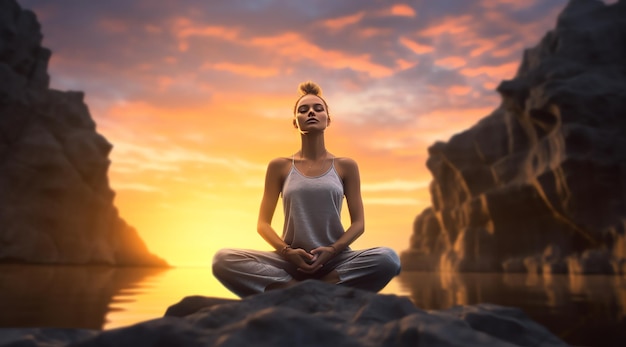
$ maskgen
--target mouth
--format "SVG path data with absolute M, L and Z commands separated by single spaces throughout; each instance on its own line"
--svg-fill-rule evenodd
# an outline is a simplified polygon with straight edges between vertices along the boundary
M 320 122 L 316 119 L 310 119 L 305 122 L 308 124 L 313 123 L 317 123 Z

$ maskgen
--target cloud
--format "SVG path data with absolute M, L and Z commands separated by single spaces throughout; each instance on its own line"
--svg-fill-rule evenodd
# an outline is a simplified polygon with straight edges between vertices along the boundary
M 391 75 L 393 71 L 391 68 L 372 62 L 370 54 L 363 54 L 355 55 L 336 50 L 326 50 L 310 42 L 305 38 L 299 34 L 294 32 L 288 32 L 277 36 L 265 37 L 259 37 L 250 41 L 252 45 L 262 49 L 270 50 L 285 60 L 290 63 L 306 60 L 310 61 L 319 66 L 332 69 L 350 69 L 362 72 L 374 77 L 382 77 Z
M 277 68 L 269 67 L 265 67 L 249 64 L 236 64 L 228 62 L 222 62 L 218 63 L 208 63 L 203 65 L 200 69 L 213 69 L 223 71 L 227 71 L 234 74 L 241 75 L 253 78 L 264 78 L 274 76 L 279 74 L 279 70 Z
M 141 183 L 125 182 L 121 182 L 115 184 L 113 188 L 116 191 L 120 191 L 124 190 L 129 191 L 136 191 L 149 193 L 160 192 L 163 190 L 158 187 Z
M 366 183 L 362 184 L 362 191 L 365 192 L 395 191 L 408 191 L 421 189 L 428 188 L 429 182 L 423 181 L 416 181 L 400 180 L 396 179 L 391 181 L 371 183 Z
M 512 63 L 507 63 L 496 66 L 489 66 L 467 67 L 460 70 L 461 74 L 467 77 L 476 77 L 483 74 L 490 77 L 494 77 L 509 76 L 511 79 L 515 74 L 515 72 L 520 63 L 518 62 L 510 62 Z
M 434 51 L 434 47 L 430 45 L 422 44 L 412 40 L 405 37 L 401 37 L 399 40 L 400 43 L 411 50 L 414 53 L 418 55 L 429 53 L 430 53 Z
M 349 26 L 357 23 L 363 18 L 365 13 L 361 11 L 357 13 L 346 16 L 324 20 L 322 21 L 322 25 L 332 31 L 336 31 L 344 29 Z
M 458 56 L 448 56 L 450 57 L 440 58 L 435 60 L 435 65 L 442 68 L 449 69 L 456 69 L 466 65 L 468 60 L 464 57 Z
M 414 198 L 395 198 L 389 197 L 391 198 L 364 198 L 362 202 L 366 205 L 393 205 L 400 206 L 413 205 L 417 205 L 424 202 L 422 200 Z
M 417 15 L 416 14 L 415 10 L 411 7 L 405 4 L 394 4 L 391 8 L 390 13 L 395 16 L 415 17 Z
M 218 166 L 235 171 L 245 170 L 258 171 L 264 171 L 266 166 L 239 158 L 227 157 L 211 155 L 198 151 L 185 148 L 175 145 L 171 145 L 164 148 L 159 146 L 149 147 L 143 146 L 135 143 L 118 141 L 115 146 L 115 156 L 118 161 L 123 164 L 133 163 L 138 168 L 143 168 L 146 170 L 169 171 L 178 171 L 179 166 L 185 163 L 193 163 L 214 166 Z
M 195 25 L 190 19 L 184 18 L 177 18 L 173 20 L 173 27 L 172 29 L 175 33 L 175 35 L 178 39 L 178 49 L 182 52 L 186 52 L 189 48 L 189 38 L 211 38 L 224 41 L 236 42 L 240 41 L 239 34 L 240 36 L 240 31 L 238 28 L 234 28 L 222 26 L 209 26 Z

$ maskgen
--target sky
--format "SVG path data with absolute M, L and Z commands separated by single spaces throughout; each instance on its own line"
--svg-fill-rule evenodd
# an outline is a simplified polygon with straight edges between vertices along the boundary
M 499 106 L 500 98 L 495 89 L 502 80 L 514 78 L 524 50 L 535 45 L 554 25 L 567 0 L 485 0 L 393 1 L 249 0 L 209 1 L 120 0 L 98 1 L 70 0 L 17 0 L 22 7 L 35 12 L 42 26 L 43 45 L 53 51 L 49 66 L 52 89 L 82 91 L 98 130 L 113 146 L 109 179 L 121 217 L 134 226 L 151 251 L 176 266 L 209 266 L 214 252 L 223 247 L 271 249 L 255 231 L 267 163 L 275 157 L 288 157 L 299 150 L 300 136 L 291 124 L 298 83 L 312 79 L 322 87 L 333 122 L 326 132 L 326 147 L 336 156 L 353 158 L 359 163 L 366 220 L 365 233 L 353 244 L 353 248 L 388 246 L 400 253 L 408 247 L 414 218 L 431 203 L 428 187 L 432 177 L 426 166 L 427 148 L 436 141 L 446 141 L 454 134 L 465 130 Z M 279 202 L 272 226 L 282 234 L 282 206 Z M 350 215 L 344 205 L 343 218 L 347 227 Z

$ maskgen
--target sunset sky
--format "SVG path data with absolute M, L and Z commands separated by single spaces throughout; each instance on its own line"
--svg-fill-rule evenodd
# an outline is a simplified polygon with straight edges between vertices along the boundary
M 501 100 L 495 90 L 500 81 L 514 77 L 524 48 L 534 46 L 553 25 L 566 0 L 319 1 L 269 0 L 180 1 L 128 0 L 91 1 L 75 0 L 19 0 L 20 6 L 35 11 L 42 25 L 43 45 L 54 51 L 49 66 L 52 89 L 82 91 L 98 129 L 114 146 L 109 176 L 121 216 L 136 228 L 151 250 L 174 265 L 208 266 L 215 251 L 224 247 L 270 249 L 255 230 L 267 162 L 278 156 L 288 156 L 299 150 L 299 135 L 291 124 L 298 83 L 311 79 L 322 86 L 333 121 L 326 134 L 328 149 L 337 156 L 353 157 L 360 165 L 367 231 L 352 247 L 357 248 L 386 245 L 400 252 L 407 248 L 415 216 L 430 204 L 428 185 L 432 178 L 425 165 L 428 146 L 467 128 L 496 108 Z M 282 207 L 280 203 L 273 223 L 279 235 L 282 231 Z

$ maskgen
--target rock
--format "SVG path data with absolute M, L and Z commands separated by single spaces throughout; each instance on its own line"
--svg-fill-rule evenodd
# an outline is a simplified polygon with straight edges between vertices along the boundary
M 465 271 L 500 271 L 504 269 L 519 271 L 519 259 L 540 256 L 548 245 L 558 246 L 558 259 L 542 259 L 526 264 L 530 271 L 559 273 L 578 268 L 576 255 L 591 250 L 608 250 L 608 263 L 620 264 L 626 256 L 625 226 L 626 222 L 626 63 L 626 2 L 622 1 L 609 5 L 593 0 L 571 0 L 559 16 L 555 29 L 547 33 L 535 48 L 526 50 L 516 76 L 511 80 L 502 82 L 497 89 L 503 99 L 501 105 L 471 128 L 453 136 L 448 142 L 437 142 L 430 147 L 427 165 L 434 178 L 430 186 L 432 205 L 417 216 L 409 249 L 402 254 L 403 268 L 431 266 L 428 270 Z M 612 274 L 612 267 L 603 265 L 593 269 Z M 575 259 L 566 263 L 565 258 Z
M 543 265 L 539 256 L 529 256 L 524 258 L 523 263 L 527 271 L 526 272 L 534 274 L 541 274 L 542 272 Z
M 593 249 L 585 251 L 580 257 L 575 255 L 569 256 L 567 259 L 567 264 L 569 273 L 574 274 L 612 274 L 615 269 L 614 264 L 608 251 L 604 250 Z
M 82 92 L 62 92 L 48 88 L 47 65 L 51 51 L 41 46 L 42 36 L 36 17 L 31 11 L 21 9 L 15 0 L 1 0 L 0 5 L 0 245 L 0 262 L 59 264 L 90 264 L 166 266 L 165 261 L 150 253 L 136 231 L 121 219 L 113 203 L 114 193 L 109 186 L 107 174 L 110 163 L 108 156 L 113 146 L 99 133 L 84 101 Z
M 626 274 L 626 259 L 619 259 L 617 260 L 612 260 L 611 263 L 613 273 L 617 274 L 618 275 L 622 275 Z
M 43 347 L 64 346 L 74 343 L 96 336 L 99 332 L 96 330 L 70 329 L 46 328 L 0 328 L 0 346 L 7 347 L 32 347 L 39 346 Z
M 544 275 L 559 274 L 564 274 L 568 272 L 567 265 L 565 261 L 561 255 L 560 248 L 556 245 L 548 245 L 545 250 L 541 258 L 542 264 L 542 272 Z
M 178 303 L 171 306 L 167 309 L 164 316 L 181 317 L 187 316 L 197 312 L 203 309 L 209 308 L 218 305 L 222 304 L 238 302 L 238 300 L 232 299 L 215 298 L 199 296 L 190 296 L 184 298 Z
M 502 266 L 504 271 L 504 272 L 511 273 L 522 273 L 527 272 L 524 262 L 524 258 L 510 258 L 503 262 Z
M 206 298 L 210 306 L 187 316 L 179 318 L 169 316 L 123 328 L 103 332 L 71 345 L 78 347 L 99 346 L 222 346 L 445 346 L 567 346 L 543 327 L 530 320 L 521 310 L 488 304 L 469 306 L 460 306 L 440 311 L 426 311 L 418 309 L 406 298 L 393 295 L 383 295 L 309 280 L 290 288 L 248 297 L 242 300 L 215 304 L 214 299 Z M 47 347 L 62 346 L 63 344 L 47 343 Z M 32 344 L 28 346 L 43 346 L 43 344 Z
M 40 26 L 34 13 L 30 11 L 23 11 L 15 1 L 5 0 L 0 3 L 2 9 L 0 16 L 0 57 L 1 64 L 6 66 L 10 70 L 26 80 L 29 86 L 36 89 L 47 89 L 49 84 L 49 77 L 47 73 L 47 66 L 51 54 L 50 50 L 41 46 L 43 37 L 40 30 Z

